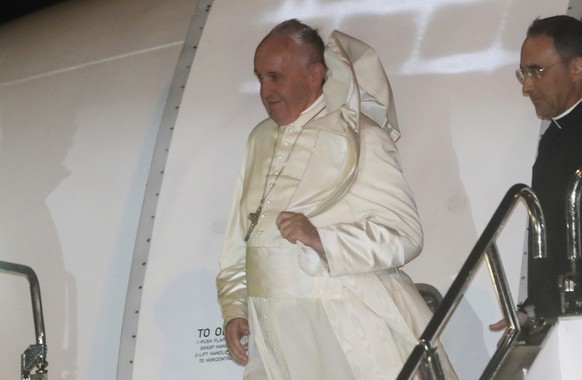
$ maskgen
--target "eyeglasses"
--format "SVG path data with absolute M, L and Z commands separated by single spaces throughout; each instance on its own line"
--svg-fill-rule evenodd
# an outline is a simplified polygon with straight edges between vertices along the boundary
M 530 67 L 520 68 L 515 71 L 516 77 L 520 84 L 524 84 L 523 83 L 527 77 L 540 79 L 545 71 L 549 68 L 559 64 L 563 62 L 561 61 L 555 63 L 545 67 L 536 66 Z

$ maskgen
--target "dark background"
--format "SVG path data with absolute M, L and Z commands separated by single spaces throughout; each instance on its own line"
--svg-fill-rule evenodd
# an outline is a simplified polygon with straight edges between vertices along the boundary
M 57 3 L 64 0 L 5 0 L 0 2 L 0 23 L 5 23 L 41 9 Z

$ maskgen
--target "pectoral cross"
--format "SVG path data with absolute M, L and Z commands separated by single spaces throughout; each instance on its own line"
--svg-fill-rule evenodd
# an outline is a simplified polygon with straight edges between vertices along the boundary
M 248 230 L 244 240 L 245 242 L 249 240 L 254 230 L 258 223 L 259 219 L 262 209 L 262 204 L 260 204 L 256 211 L 253 213 L 249 213 L 248 218 L 249 219 L 251 223 Z

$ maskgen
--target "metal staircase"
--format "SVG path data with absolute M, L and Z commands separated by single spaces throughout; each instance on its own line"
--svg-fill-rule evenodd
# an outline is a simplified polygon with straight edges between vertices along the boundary
M 528 231 L 528 251 L 536 259 L 546 258 L 545 224 L 541 207 L 535 194 L 527 185 L 517 184 L 509 189 L 442 301 L 409 357 L 398 377 L 399 380 L 410 379 L 417 376 L 423 379 L 445 379 L 438 356 L 436 343 L 454 311 L 457 307 L 483 258 L 486 258 L 496 294 L 503 312 L 506 328 L 494 354 L 479 379 L 510 379 L 514 380 L 526 378 L 536 359 L 542 352 L 546 342 L 549 352 L 558 350 L 556 342 L 558 334 L 557 326 L 562 317 L 573 317 L 578 320 L 582 312 L 582 272 L 580 268 L 582 256 L 581 239 L 581 220 L 580 215 L 582 184 L 582 168 L 575 172 L 570 185 L 566 201 L 567 219 L 567 259 L 571 262 L 570 271 L 561 275 L 557 285 L 560 292 L 561 312 L 559 318 L 549 319 L 536 318 L 528 311 L 528 320 L 520 323 L 497 250 L 496 241 L 518 201 L 524 201 L 530 220 L 530 227 Z
M 514 369 L 508 367 L 509 363 L 521 363 L 516 370 L 522 371 L 523 366 L 531 365 L 532 357 L 539 351 L 534 348 L 523 349 L 519 339 L 521 328 L 496 245 L 496 240 L 518 201 L 524 201 L 530 220 L 528 239 L 531 253 L 537 258 L 544 258 L 546 254 L 545 245 L 545 228 L 542 210 L 535 193 L 527 185 L 517 184 L 508 191 L 447 292 L 431 320 L 428 324 L 398 377 L 399 380 L 411 379 L 417 375 L 424 379 L 445 379 L 438 357 L 436 344 L 446 324 L 457 307 L 475 273 L 476 269 L 485 256 L 506 323 L 506 328 L 495 352 L 482 374 L 480 379 L 495 379 L 500 374 L 500 370 L 507 371 Z M 508 377 L 504 374 L 503 378 L 519 379 L 519 377 Z

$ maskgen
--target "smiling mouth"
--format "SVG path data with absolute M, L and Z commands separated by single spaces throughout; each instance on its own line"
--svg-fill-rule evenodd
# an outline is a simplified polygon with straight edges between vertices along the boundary
M 267 104 L 272 105 L 280 102 L 282 100 L 278 99 L 272 99 L 266 98 L 268 99 L 265 99 Z

